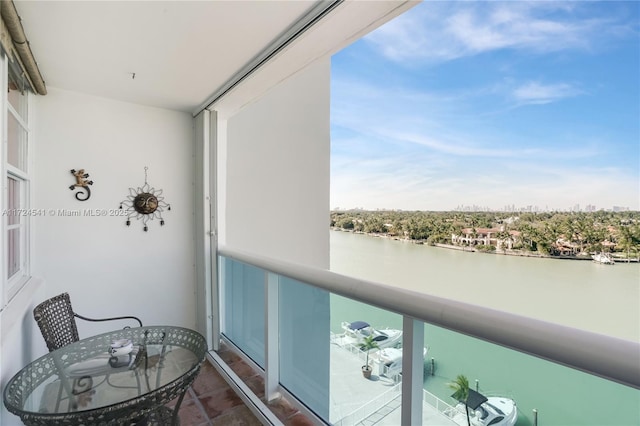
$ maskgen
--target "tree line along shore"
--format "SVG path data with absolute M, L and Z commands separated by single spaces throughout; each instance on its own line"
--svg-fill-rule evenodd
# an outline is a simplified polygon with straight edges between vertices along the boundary
M 594 212 L 549 212 L 537 213 L 475 212 L 393 211 L 337 210 L 330 213 L 330 225 L 332 229 L 382 236 L 417 243 L 466 250 L 532 256 L 577 259 L 590 259 L 593 253 L 608 253 L 620 260 L 637 260 L 640 256 L 640 212 L 631 211 L 619 212 L 600 211 Z

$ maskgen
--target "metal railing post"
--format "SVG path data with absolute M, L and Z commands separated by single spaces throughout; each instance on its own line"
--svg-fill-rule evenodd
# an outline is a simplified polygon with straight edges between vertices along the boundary
M 423 350 L 424 344 L 424 323 L 409 316 L 403 316 L 403 329 L 402 388 L 401 425 L 415 425 L 422 424 L 423 398 L 424 356 Z
M 265 370 L 265 396 L 268 403 L 280 397 L 279 389 L 279 355 L 279 276 L 273 273 L 265 272 Z

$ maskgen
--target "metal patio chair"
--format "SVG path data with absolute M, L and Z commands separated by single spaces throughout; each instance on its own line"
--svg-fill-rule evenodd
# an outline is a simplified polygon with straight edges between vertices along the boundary
M 76 322 L 76 317 L 86 321 L 97 322 L 120 320 L 135 320 L 141 328 L 142 324 L 140 319 L 134 316 L 123 316 L 107 318 L 90 318 L 77 314 L 73 310 L 69 294 L 65 292 L 44 301 L 37 305 L 33 311 L 34 318 L 40 329 L 49 351 L 49 353 L 80 340 Z M 141 384 L 139 377 L 136 375 L 137 386 L 120 386 L 110 382 L 111 372 L 107 370 L 99 383 L 94 383 L 91 374 L 73 378 L 71 384 L 71 393 L 77 396 L 85 393 L 90 396 L 94 388 L 104 383 L 114 388 L 137 388 L 139 393 Z M 68 393 L 63 392 L 65 386 L 59 386 L 56 397 L 56 411 L 61 403 L 71 397 Z M 142 350 L 142 356 L 146 356 Z M 155 423 L 162 424 L 160 421 Z
M 142 323 L 140 319 L 134 316 L 124 316 L 98 319 L 86 317 L 78 314 L 74 312 L 71 303 L 69 294 L 65 292 L 59 295 L 53 297 L 41 303 L 35 307 L 33 312 L 35 320 L 39 327 L 50 352 L 79 340 L 79 336 L 75 318 L 93 322 L 98 322 L 129 319 L 137 321 L 140 327 L 142 327 Z

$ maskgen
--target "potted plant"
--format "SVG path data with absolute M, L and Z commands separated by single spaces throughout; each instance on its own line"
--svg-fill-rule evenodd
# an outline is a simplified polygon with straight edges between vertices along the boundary
M 360 348 L 362 351 L 366 351 L 366 361 L 364 366 L 362 366 L 362 371 L 363 375 L 366 379 L 370 378 L 372 373 L 372 369 L 369 363 L 369 352 L 371 349 L 375 349 L 379 348 L 377 343 L 374 339 L 374 336 L 370 335 L 365 337 L 364 341 L 360 344 Z

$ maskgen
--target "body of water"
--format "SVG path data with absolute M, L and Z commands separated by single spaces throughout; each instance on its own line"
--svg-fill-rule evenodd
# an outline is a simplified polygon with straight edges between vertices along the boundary
M 602 265 L 586 261 L 529 258 L 457 251 L 344 232 L 331 232 L 331 271 L 488 307 L 618 337 L 627 340 L 640 341 L 640 265 L 634 264 Z M 606 381 L 598 378 L 436 327 L 425 325 L 425 341 L 429 348 L 427 360 L 434 358 L 436 368 L 433 376 L 426 376 L 425 388 L 448 402 L 452 402 L 447 384 L 459 374 L 465 374 L 474 388 L 476 379 L 481 391 L 497 392 L 513 398 L 518 404 L 520 414 L 518 426 L 533 425 L 533 409 L 538 410 L 538 425 L 608 425 L 623 426 L 640 425 L 640 391 Z M 332 295 L 331 314 L 333 332 L 340 332 L 340 321 L 365 320 L 378 327 L 401 328 L 401 316 Z

